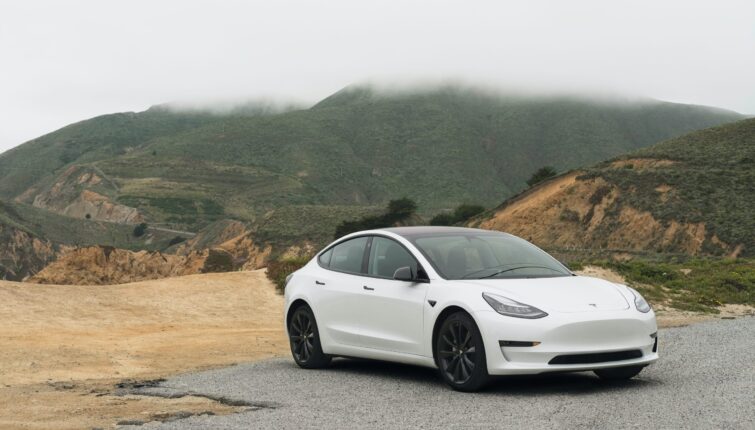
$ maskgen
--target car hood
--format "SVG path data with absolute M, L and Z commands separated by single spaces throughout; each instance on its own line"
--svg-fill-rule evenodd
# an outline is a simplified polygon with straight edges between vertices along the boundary
M 581 276 L 564 277 L 511 279 L 470 280 L 465 282 L 481 287 L 482 291 L 502 295 L 514 300 L 540 308 L 546 311 L 567 312 L 587 312 L 617 310 L 627 310 L 630 305 L 618 285 L 601 279 Z

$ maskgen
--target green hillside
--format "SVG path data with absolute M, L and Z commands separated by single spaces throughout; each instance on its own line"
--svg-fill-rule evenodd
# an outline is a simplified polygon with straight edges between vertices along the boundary
M 260 225 L 272 210 L 286 208 L 288 214 L 301 213 L 293 226 L 286 226 L 286 236 L 298 235 L 297 226 L 313 225 L 312 207 L 338 205 L 344 217 L 360 216 L 366 207 L 381 207 L 390 199 L 408 196 L 418 202 L 420 213 L 430 215 L 466 202 L 491 206 L 523 188 L 531 172 L 546 164 L 563 171 L 625 153 L 690 131 L 742 118 L 736 113 L 704 107 L 658 102 L 612 102 L 563 97 L 530 97 L 494 95 L 451 86 L 431 90 L 386 94 L 364 87 L 344 89 L 311 108 L 274 114 L 239 112 L 231 114 L 183 113 L 157 108 L 138 113 L 108 115 L 71 125 L 0 155 L 0 198 L 17 198 L 30 204 L 41 190 L 47 190 L 71 164 L 91 165 L 117 187 L 106 195 L 116 203 L 139 209 L 148 221 L 194 231 L 219 219 L 234 218 Z

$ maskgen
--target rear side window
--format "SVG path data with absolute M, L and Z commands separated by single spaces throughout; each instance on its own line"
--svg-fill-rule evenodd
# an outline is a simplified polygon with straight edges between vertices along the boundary
M 320 255 L 319 260 L 320 264 L 324 267 L 329 267 L 333 251 L 333 247 Z
M 393 240 L 377 236 L 373 238 L 369 260 L 368 269 L 368 275 L 392 279 L 395 271 L 399 268 L 408 266 L 412 269 L 412 273 L 417 274 L 418 264 L 415 258 L 402 246 Z
M 330 258 L 329 269 L 358 274 L 362 273 L 362 264 L 368 237 L 359 237 L 341 243 L 332 248 L 332 250 L 325 253 L 322 255 L 332 252 Z

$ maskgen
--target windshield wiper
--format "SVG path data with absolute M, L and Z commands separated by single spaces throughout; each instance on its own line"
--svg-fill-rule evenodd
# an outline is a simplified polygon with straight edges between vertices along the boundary
M 512 268 L 508 269 L 500 270 L 489 275 L 477 278 L 475 279 L 481 279 L 490 278 L 498 275 L 503 273 L 515 270 L 527 268 L 538 268 L 547 269 L 555 272 L 559 272 L 560 273 L 561 272 L 557 270 L 546 266 L 542 266 L 532 265 L 530 266 L 519 266 Z

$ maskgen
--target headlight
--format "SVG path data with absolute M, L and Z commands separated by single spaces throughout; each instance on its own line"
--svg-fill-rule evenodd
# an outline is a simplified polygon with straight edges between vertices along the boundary
M 292 278 L 295 272 L 293 272 L 286 276 L 285 280 L 284 289 L 285 289 Z
M 631 287 L 627 287 L 632 293 L 634 297 L 634 302 L 637 310 L 641 312 L 646 313 L 650 311 L 651 307 L 646 300 L 642 297 L 640 293 Z
M 502 296 L 488 293 L 483 293 L 482 295 L 484 299 L 494 310 L 500 314 L 513 317 L 532 319 L 542 318 L 548 315 L 547 313 L 530 305 L 524 304 Z

